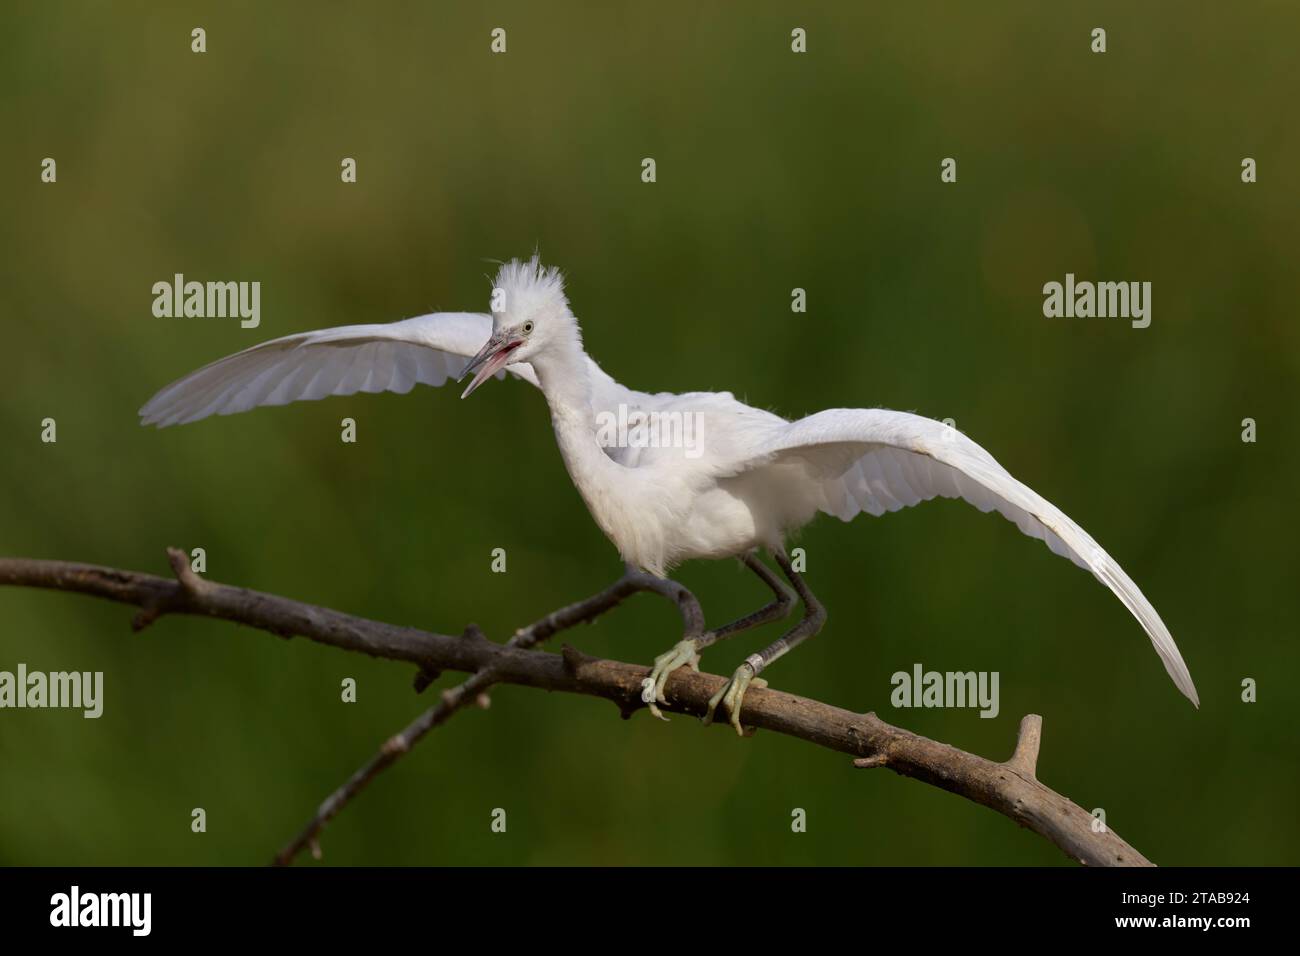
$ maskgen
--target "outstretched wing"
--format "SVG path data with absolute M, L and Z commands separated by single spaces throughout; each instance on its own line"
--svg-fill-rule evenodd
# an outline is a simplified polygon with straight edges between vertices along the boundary
M 297 334 L 269 341 L 218 360 L 164 387 L 140 409 L 142 424 L 161 427 L 191 422 L 213 415 L 227 415 L 263 406 L 362 392 L 408 392 L 418 383 L 435 386 L 460 375 L 467 359 L 477 353 L 492 332 L 491 315 L 475 313 L 436 313 L 387 324 L 355 325 Z M 536 374 L 526 362 L 506 367 L 513 374 L 537 386 Z
M 1044 540 L 1050 549 L 1089 571 L 1117 596 L 1144 628 L 1177 688 L 1199 708 L 1197 691 L 1172 636 L 1149 601 L 1116 562 L 1078 524 L 1045 499 L 1012 476 L 981 446 L 943 423 L 912 414 L 887 410 L 833 409 L 777 426 L 752 450 L 753 454 L 738 470 L 744 471 L 779 462 L 803 462 L 822 497 L 819 509 L 847 521 L 863 510 L 877 516 L 939 496 L 964 499 L 984 512 L 995 510 L 1016 524 L 1024 534 Z

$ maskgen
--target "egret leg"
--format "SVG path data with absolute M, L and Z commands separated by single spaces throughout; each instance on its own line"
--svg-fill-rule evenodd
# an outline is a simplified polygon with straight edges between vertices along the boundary
M 760 560 L 754 552 L 743 555 L 741 561 L 757 575 L 773 592 L 774 600 L 758 610 L 722 627 L 697 636 L 689 635 L 668 651 L 656 657 L 650 674 L 643 683 L 643 701 L 647 703 L 652 714 L 661 719 L 666 719 L 657 705 L 665 702 L 664 689 L 668 677 L 681 666 L 689 666 L 698 671 L 699 651 L 735 634 L 788 616 L 795 602 L 795 593 Z
M 629 564 L 625 566 L 624 581 L 628 582 L 628 586 L 635 591 L 647 591 L 656 593 L 675 603 L 682 617 L 684 633 L 687 638 L 699 638 L 704 630 L 704 616 L 698 601 L 686 587 L 675 581 L 656 577 Z
M 632 595 L 643 592 L 653 592 L 671 601 L 677 606 L 682 617 L 684 633 L 688 636 L 699 636 L 704 631 L 704 617 L 698 602 L 690 591 L 678 583 L 656 577 L 625 563 L 625 573 L 606 589 L 592 596 L 559 609 L 524 629 L 518 630 L 511 640 L 516 647 L 533 647 L 559 632 L 582 623 L 590 623 L 606 612 L 620 605 Z
M 826 610 L 812 593 L 800 574 L 794 570 L 788 558 L 781 550 L 773 555 L 801 598 L 805 609 L 804 617 L 789 631 L 762 651 L 749 657 L 737 669 L 726 685 L 710 700 L 704 720 L 705 725 L 711 723 L 717 706 L 721 703 L 726 707 L 732 725 L 741 736 L 744 732 L 740 720 L 741 705 L 748 687 L 766 667 L 805 640 L 819 633 L 826 621 Z

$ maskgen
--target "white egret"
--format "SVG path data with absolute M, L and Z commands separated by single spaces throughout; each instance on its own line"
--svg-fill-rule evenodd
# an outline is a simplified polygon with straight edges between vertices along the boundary
M 503 264 L 495 280 L 494 313 L 436 313 L 387 324 L 349 326 L 292 335 L 264 343 L 214 362 L 160 390 L 141 410 L 142 423 L 163 427 L 270 405 L 362 392 L 407 392 L 417 383 L 441 386 L 448 378 L 476 373 L 461 397 L 467 397 L 489 377 L 509 372 L 539 387 L 547 401 L 563 462 L 594 519 L 627 563 L 659 577 L 684 560 L 738 557 L 770 587 L 776 599 L 761 610 L 717 630 L 690 635 L 655 660 L 644 695 L 657 715 L 669 674 L 683 665 L 697 666 L 701 649 L 739 631 L 788 615 L 795 600 L 788 587 L 756 557 L 758 548 L 768 549 L 805 606 L 804 617 L 788 633 L 741 664 L 709 706 L 708 721 L 721 701 L 738 732 L 745 689 L 775 660 L 822 628 L 825 612 L 785 554 L 784 539 L 823 511 L 847 521 L 862 511 L 878 516 L 937 496 L 962 498 L 983 511 L 997 510 L 1028 534 L 1091 573 L 1117 596 L 1142 625 L 1178 689 L 1199 707 L 1193 681 L 1165 624 L 1128 575 L 1069 517 L 1008 473 L 983 448 L 948 425 L 912 414 L 881 409 L 831 409 L 794 421 L 745 405 L 726 392 L 646 393 L 616 383 L 587 355 L 558 270 L 543 267 L 537 256 Z M 602 424 L 621 415 L 642 422 L 692 420 L 696 443 L 625 441 Z

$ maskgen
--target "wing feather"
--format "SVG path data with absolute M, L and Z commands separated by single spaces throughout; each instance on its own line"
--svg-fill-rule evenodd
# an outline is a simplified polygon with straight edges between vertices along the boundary
M 773 427 L 727 471 L 734 473 L 795 461 L 805 463 L 824 503 L 820 509 L 848 521 L 862 510 L 877 516 L 939 496 L 964 499 L 982 511 L 998 511 L 1027 535 L 1044 541 L 1052 552 L 1070 559 L 1111 590 L 1143 627 L 1172 679 L 1181 692 L 1199 707 L 1196 688 L 1174 641 L 1158 613 L 1120 566 L 1074 521 L 1041 496 L 1009 474 L 985 449 L 946 424 L 912 414 L 879 409 L 834 409 Z
M 163 427 L 195 421 L 213 415 L 228 415 L 258 407 L 363 392 L 408 392 L 418 383 L 437 387 L 456 375 L 492 334 L 491 316 L 477 313 L 437 313 L 387 324 L 347 326 L 292 335 L 260 344 L 213 362 L 159 390 L 140 410 L 142 424 Z M 536 374 L 526 362 L 506 367 L 511 374 L 537 385 Z

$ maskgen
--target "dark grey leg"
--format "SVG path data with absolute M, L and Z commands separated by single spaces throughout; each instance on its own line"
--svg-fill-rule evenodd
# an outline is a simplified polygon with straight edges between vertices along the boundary
M 739 719 L 742 702 L 747 688 L 766 667 L 804 641 L 820 632 L 826 620 L 826 611 L 808 587 L 799 573 L 795 571 L 784 552 L 777 552 L 774 556 L 801 599 L 805 609 L 804 617 L 788 632 L 759 653 L 750 656 L 737 669 L 726 685 L 710 701 L 703 723 L 710 724 L 719 703 L 724 703 L 728 711 L 731 724 L 743 736 L 743 729 Z
M 773 591 L 774 600 L 758 610 L 722 627 L 704 634 L 699 645 L 702 649 L 736 634 L 787 617 L 796 603 L 796 594 L 751 551 L 740 559 L 749 568 Z

